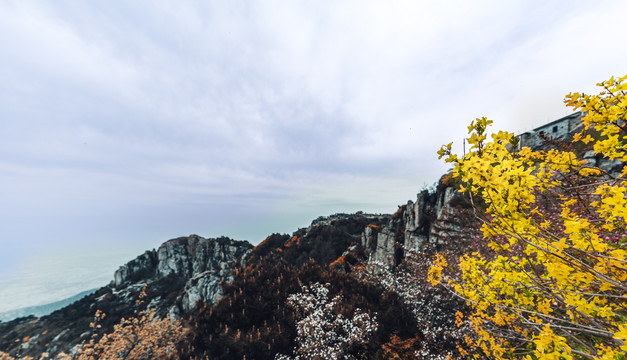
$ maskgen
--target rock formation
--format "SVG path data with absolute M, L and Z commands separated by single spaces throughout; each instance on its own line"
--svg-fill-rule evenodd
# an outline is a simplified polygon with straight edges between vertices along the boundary
M 73 304 L 41 318 L 27 317 L 0 324 L 0 350 L 23 355 L 36 355 L 47 349 L 51 354 L 66 351 L 90 337 L 91 333 L 88 325 L 97 309 L 107 314 L 102 329 L 108 331 L 123 317 L 132 316 L 139 308 L 135 303 L 143 287 L 147 285 L 147 295 L 141 306 L 155 308 L 159 314 L 174 317 L 191 314 L 200 301 L 212 305 L 222 296 L 224 285 L 233 279 L 233 271 L 237 267 L 270 255 L 299 267 L 311 260 L 322 266 L 330 265 L 339 271 L 349 257 L 353 263 L 369 257 L 395 266 L 402 260 L 405 248 L 419 249 L 426 244 L 441 247 L 459 236 L 464 224 L 460 222 L 459 204 L 462 199 L 444 177 L 434 192 L 421 191 L 416 200 L 399 207 L 395 214 L 337 214 L 318 218 L 308 227 L 296 231 L 292 236 L 275 234 L 253 249 L 251 243 L 224 238 L 206 239 L 196 235 L 169 240 L 156 249 L 147 251 L 120 267 L 115 273 L 112 283 Z M 28 337 L 28 341 L 20 344 L 20 340 Z
M 391 265 L 398 264 L 403 257 L 404 249 L 420 250 L 427 244 L 440 248 L 453 244 L 464 237 L 464 227 L 468 226 L 472 220 L 468 218 L 468 214 L 462 210 L 469 207 L 462 196 L 448 183 L 449 177 L 445 176 L 440 181 L 435 192 L 423 191 L 418 194 L 415 202 L 411 201 L 400 207 L 387 224 L 381 227 L 366 227 L 361 237 L 361 244 L 373 259 Z
M 199 300 L 209 303 L 215 302 L 221 295 L 221 283 L 228 280 L 229 275 L 235 266 L 241 263 L 253 247 L 247 242 L 237 241 L 226 238 L 206 239 L 195 234 L 188 237 L 183 237 L 167 241 L 156 250 L 147 251 L 135 259 L 120 267 L 114 274 L 114 280 L 111 285 L 116 289 L 123 289 L 138 283 L 144 283 L 148 284 L 168 277 L 183 280 L 184 284 L 183 292 L 177 298 L 174 304 L 168 309 L 169 313 L 188 312 L 196 306 Z M 161 305 L 158 301 L 155 305 Z
M 143 287 L 147 285 L 147 296 L 141 306 L 155 308 L 159 314 L 173 316 L 188 313 L 201 301 L 211 304 L 221 296 L 223 284 L 229 281 L 229 277 L 235 266 L 242 263 L 253 247 L 249 242 L 231 240 L 227 238 L 206 239 L 196 235 L 166 241 L 158 249 L 148 251 L 122 266 L 116 271 L 112 282 L 94 293 L 66 307 L 41 318 L 27 317 L 0 324 L 0 349 L 14 354 L 29 355 L 39 354 L 45 349 L 52 354 L 62 350 L 67 351 L 73 346 L 87 339 L 91 334 L 89 324 L 96 310 L 101 310 L 107 315 L 102 324 L 105 330 L 109 329 L 123 317 L 132 316 L 139 308 L 136 302 Z M 28 338 L 27 342 L 20 343 L 20 339 Z

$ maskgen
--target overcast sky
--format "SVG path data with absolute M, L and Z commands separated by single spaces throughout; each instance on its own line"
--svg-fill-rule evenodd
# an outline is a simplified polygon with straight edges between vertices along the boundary
M 257 243 L 273 232 L 287 233 L 309 224 L 315 217 L 340 212 L 393 212 L 425 186 L 433 184 L 448 168 L 434 154 L 441 144 L 461 140 L 473 118 L 488 115 L 498 127 L 520 133 L 570 113 L 561 100 L 570 91 L 596 91 L 594 84 L 613 75 L 626 75 L 627 53 L 624 36 L 627 1 L 305 1 L 17 1 L 0 2 L 0 311 L 42 296 L 66 287 L 65 295 L 112 278 L 112 271 L 122 263 L 168 239 L 193 233 L 208 237 L 224 235 Z M 93 269 L 79 271 L 85 280 L 80 286 L 69 276 L 88 264 Z

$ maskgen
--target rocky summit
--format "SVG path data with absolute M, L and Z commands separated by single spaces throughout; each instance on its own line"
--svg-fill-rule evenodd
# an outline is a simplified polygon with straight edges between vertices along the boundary
M 226 238 L 206 239 L 196 235 L 169 240 L 162 245 L 156 250 L 147 251 L 135 259 L 120 267 L 114 274 L 114 281 L 109 286 L 119 292 L 134 288 L 139 284 L 146 284 L 150 286 L 154 283 L 167 279 L 174 283 L 182 284 L 182 291 L 176 298 L 174 302 L 169 302 L 164 298 L 152 299 L 152 305 L 161 310 L 175 315 L 188 312 L 196 306 L 199 300 L 210 303 L 214 302 L 221 296 L 221 283 L 228 280 L 234 266 L 243 261 L 245 256 L 249 254 L 253 246 L 246 242 L 233 240 Z

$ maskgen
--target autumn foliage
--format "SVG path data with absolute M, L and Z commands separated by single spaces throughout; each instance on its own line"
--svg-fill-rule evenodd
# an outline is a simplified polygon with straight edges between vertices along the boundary
M 450 144 L 444 146 L 438 153 L 454 166 L 452 176 L 461 183 L 461 189 L 473 202 L 476 215 L 482 222 L 483 237 L 491 249 L 491 254 L 470 253 L 462 256 L 457 267 L 449 266 L 443 255 L 437 258 L 429 274 L 433 283 L 443 282 L 466 300 L 473 312 L 459 322 L 471 325 L 474 331 L 460 346 L 476 358 L 513 359 L 625 359 L 627 345 L 627 167 L 618 173 L 609 173 L 580 158 L 577 153 L 563 149 L 537 150 L 518 146 L 518 140 L 513 133 L 501 131 L 488 137 L 487 129 L 493 122 L 484 117 L 473 121 L 469 127 L 470 151 L 462 156 L 452 153 Z M 601 92 L 596 95 L 573 93 L 566 96 L 565 104 L 583 112 L 584 129 L 573 138 L 591 146 L 596 155 L 611 160 L 627 161 L 627 128 L 625 121 L 627 113 L 626 77 L 600 82 Z
M 111 333 L 100 334 L 101 322 L 107 315 L 98 309 L 94 316 L 94 321 L 90 324 L 93 334 L 89 340 L 77 346 L 70 354 L 60 353 L 51 358 L 47 352 L 36 358 L 29 356 L 16 358 L 0 351 L 0 360 L 41 360 L 45 359 L 66 360 L 103 360 L 126 359 L 133 360 L 156 359 L 179 359 L 177 348 L 184 335 L 184 330 L 180 321 L 157 317 L 153 308 L 136 312 L 135 316 L 123 319 L 116 325 Z M 137 302 L 141 303 L 146 296 L 145 285 Z

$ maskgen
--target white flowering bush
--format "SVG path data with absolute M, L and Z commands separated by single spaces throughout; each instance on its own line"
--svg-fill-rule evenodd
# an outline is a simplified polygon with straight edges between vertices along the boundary
M 462 343 L 469 330 L 468 325 L 458 320 L 462 314 L 459 310 L 463 311 L 464 305 L 462 300 L 456 298 L 454 294 L 442 288 L 433 288 L 427 279 L 428 270 L 430 266 L 429 257 L 426 253 L 404 248 L 405 257 L 399 265 L 394 267 L 386 263 L 370 259 L 358 270 L 357 275 L 362 281 L 377 284 L 389 291 L 398 295 L 414 315 L 420 334 L 419 339 L 406 339 L 407 344 L 412 343 L 412 347 L 419 348 L 414 351 L 413 357 L 421 359 L 441 360 L 459 357 L 457 345 Z M 383 347 L 393 359 L 397 353 L 387 349 L 400 344 L 401 339 L 396 338 Z
M 300 293 L 293 294 L 288 297 L 287 304 L 297 312 L 297 330 L 296 345 L 293 351 L 293 357 L 282 354 L 277 355 L 275 359 L 280 360 L 312 360 L 323 359 L 327 360 L 344 359 L 354 359 L 353 355 L 349 353 L 351 347 L 367 343 L 370 337 L 377 329 L 376 315 L 371 316 L 357 308 L 351 319 L 339 313 L 342 300 L 342 296 L 338 295 L 329 300 L 328 284 L 314 283 L 303 287 Z

